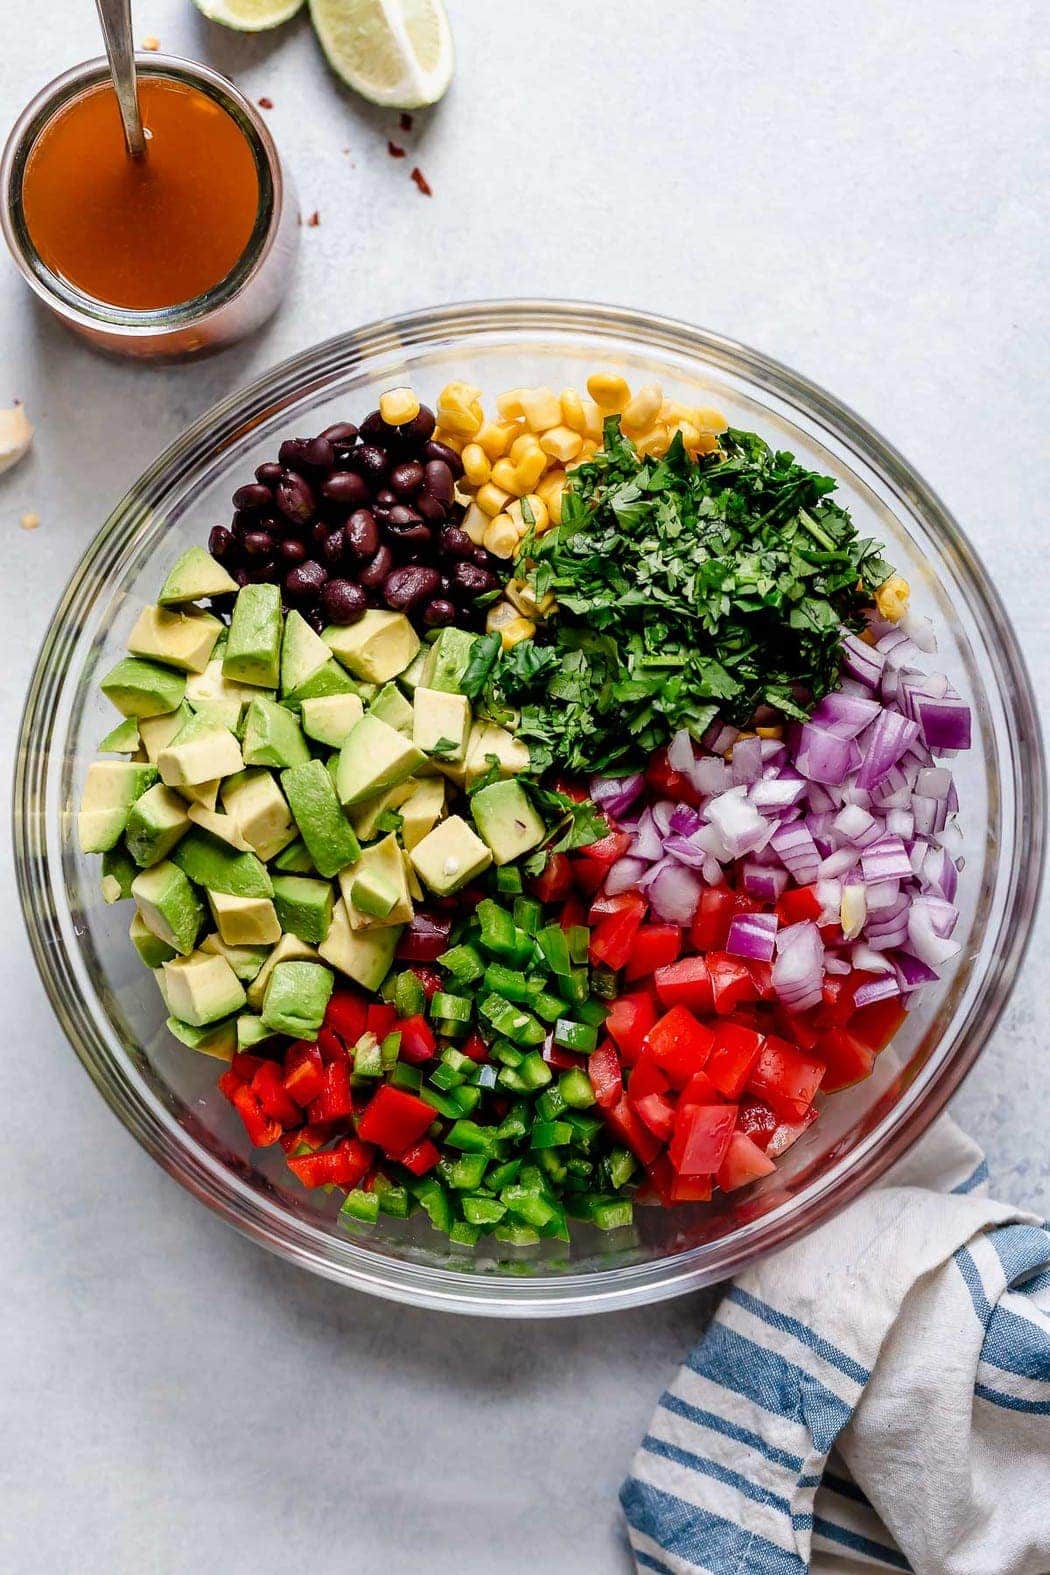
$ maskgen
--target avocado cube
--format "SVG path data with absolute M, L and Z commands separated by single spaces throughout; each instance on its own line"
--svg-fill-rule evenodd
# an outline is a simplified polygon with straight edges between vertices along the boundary
M 175 710 L 183 700 L 186 684 L 185 675 L 152 661 L 128 656 L 117 663 L 101 681 L 100 688 L 124 716 L 139 717 L 158 716 Z
M 301 838 L 297 838 L 272 859 L 273 868 L 282 873 L 313 876 L 317 873 L 316 868 L 305 844 Z
M 355 693 L 347 693 L 305 698 L 302 702 L 301 713 L 303 731 L 309 737 L 334 749 L 339 749 L 352 728 L 363 716 L 363 703 Z
M 420 686 L 415 693 L 412 710 L 412 737 L 416 746 L 427 754 L 437 756 L 441 761 L 456 762 L 464 759 L 471 722 L 471 710 L 469 702 L 463 695 Z
M 323 941 L 330 927 L 333 903 L 333 889 L 328 881 L 293 875 L 273 875 L 274 904 L 282 929 L 316 945 Z
M 378 823 L 382 815 L 388 810 L 400 812 L 400 806 L 413 796 L 418 786 L 416 779 L 409 778 L 355 805 L 348 811 L 354 831 L 361 841 L 371 840 L 378 832 Z
M 424 645 L 420 649 L 408 667 L 398 676 L 397 682 L 410 698 L 417 687 L 425 681 L 424 673 L 431 647 Z
M 158 600 L 160 606 L 169 606 L 237 593 L 237 584 L 215 559 L 202 546 L 193 546 L 182 554 L 169 571 Z
M 112 753 L 134 755 L 142 745 L 137 720 L 130 717 L 125 719 L 110 731 L 101 741 L 98 747 L 101 753 Z
M 434 828 L 410 852 L 411 863 L 426 886 L 438 895 L 450 895 L 481 873 L 492 863 L 492 853 L 461 816 L 453 815 Z
M 193 786 L 235 774 L 244 767 L 241 747 L 233 733 L 204 716 L 193 715 L 158 755 L 157 767 L 164 783 L 170 787 Z
M 149 760 L 155 764 L 160 753 L 192 718 L 195 714 L 191 706 L 184 700 L 174 711 L 153 717 L 139 718 L 138 723 L 142 746 L 146 749 Z
M 122 842 L 118 842 L 114 847 L 103 852 L 101 870 L 102 877 L 101 882 L 103 900 L 108 904 L 131 897 L 131 884 L 139 872 L 139 868 Z
M 281 593 L 279 586 L 267 583 L 247 584 L 237 592 L 223 662 L 224 675 L 229 679 L 264 688 L 276 689 L 279 681 L 279 666 L 282 632 Z
M 242 897 L 210 890 L 207 895 L 210 908 L 221 939 L 230 946 L 249 945 L 273 945 L 281 938 L 282 930 L 273 901 L 263 897 Z
M 233 1015 L 197 1028 L 173 1016 L 169 1016 L 166 1025 L 170 1033 L 183 1044 L 196 1051 L 227 1063 L 231 1061 L 238 1047 L 237 1026 L 239 1019 Z
M 339 664 L 333 657 L 312 676 L 285 697 L 284 703 L 289 706 L 300 706 L 306 700 L 312 698 L 322 698 L 341 695 L 356 695 L 361 698 L 360 691 L 361 687 Z
M 201 941 L 198 949 L 204 952 L 224 956 L 236 975 L 242 982 L 249 983 L 255 979 L 267 961 L 271 949 L 266 946 L 232 946 L 223 941 L 219 933 L 211 933 Z
M 246 999 L 243 987 L 224 957 L 199 951 L 162 964 L 163 994 L 173 1016 L 195 1028 L 214 1023 L 243 1007 Z
M 248 988 L 248 1001 L 253 1010 L 261 1009 L 269 981 L 275 968 L 282 962 L 299 960 L 308 961 L 317 959 L 318 952 L 314 947 L 291 934 L 284 934 L 267 958 Z
M 222 622 L 211 614 L 198 609 L 169 609 L 158 606 L 147 606 L 141 612 L 127 641 L 127 649 L 133 656 L 153 659 L 184 672 L 202 673 L 206 667 L 219 634 L 223 627 Z
M 322 1024 L 334 983 L 332 972 L 321 963 L 302 961 L 279 962 L 275 967 L 266 988 L 261 1015 L 263 1024 L 277 1032 L 288 1034 L 295 1038 L 314 1039 Z
M 242 836 L 265 863 L 296 839 L 296 833 L 290 810 L 272 772 L 262 769 L 249 769 L 223 783 L 222 798 L 225 811 L 235 822 Z
M 322 637 L 342 664 L 356 677 L 373 683 L 382 684 L 402 673 L 412 662 L 420 648 L 420 640 L 408 618 L 403 613 L 369 608 L 356 623 L 348 626 L 330 626 L 324 630 Z
M 250 686 L 231 681 L 223 673 L 222 659 L 213 655 L 203 672 L 188 675 L 185 699 L 196 713 L 208 716 L 239 735 L 242 730 L 245 712 L 249 703 L 260 692 Z
M 236 1032 L 237 1050 L 242 1051 L 250 1051 L 256 1046 L 275 1037 L 275 1032 L 264 1024 L 259 1016 L 249 1013 L 241 1013 L 236 1020 Z
M 299 687 L 317 674 L 332 658 L 330 648 L 310 626 L 297 610 L 288 613 L 285 623 L 280 665 L 280 693 L 283 701 Z
M 245 718 L 243 748 L 245 764 L 260 766 L 289 767 L 305 763 L 310 759 L 309 748 L 294 715 L 285 707 L 266 697 L 259 696 L 251 701 Z
M 361 849 L 359 861 L 351 867 L 340 872 L 340 886 L 350 925 L 355 930 L 380 925 L 402 925 L 411 920 L 414 910 L 407 883 L 404 857 L 396 836 L 391 834 L 380 841 Z M 358 907 L 353 897 L 354 886 L 362 876 L 369 882 L 377 882 L 381 889 L 392 891 L 393 899 L 385 914 L 375 914 Z
M 471 814 L 481 838 L 489 848 L 496 866 L 507 864 L 540 845 L 547 834 L 547 827 L 518 781 L 500 781 L 480 789 L 472 795 L 470 802 Z
M 211 810 L 200 804 L 191 803 L 187 810 L 189 821 L 207 831 L 238 851 L 253 851 L 232 816 Z
M 195 804 L 205 809 L 214 811 L 217 804 L 219 790 L 221 783 L 219 777 L 197 784 L 179 784 L 176 789 L 189 805 Z
M 281 783 L 298 828 L 318 872 L 325 877 L 335 876 L 344 866 L 356 862 L 360 854 L 359 844 L 338 800 L 330 773 L 321 761 L 313 760 L 282 772 Z
M 468 788 L 487 773 L 495 760 L 499 777 L 505 779 L 514 777 L 529 769 L 531 757 L 527 746 L 502 727 L 489 723 L 475 723 L 472 728 L 467 747 L 462 780 Z
M 441 630 L 438 638 L 429 649 L 421 683 L 429 689 L 455 693 L 460 691 L 461 682 L 478 636 L 461 629 L 451 626 Z
M 396 905 L 398 893 L 395 886 L 368 872 L 364 872 L 353 880 L 350 887 L 350 897 L 353 909 L 358 913 L 376 920 L 386 920 Z
M 151 969 L 156 969 L 176 955 L 175 949 L 151 931 L 144 921 L 140 912 L 137 909 L 130 923 L 129 937 L 144 964 Z
M 267 870 L 253 852 L 238 852 L 203 830 L 194 826 L 173 851 L 172 860 L 193 881 L 211 893 L 217 892 L 246 897 L 272 897 L 272 885 Z
M 410 852 L 436 824 L 444 811 L 446 790 L 444 778 L 438 776 L 419 780 L 412 795 L 402 803 L 399 812 L 402 818 L 400 835 L 405 851 Z
M 337 769 L 336 783 L 339 800 L 346 807 L 357 804 L 410 777 L 426 758 L 415 745 L 378 717 L 366 714 L 352 729 L 341 749 Z
M 80 811 L 77 818 L 78 834 L 81 850 L 86 853 L 104 852 L 114 847 L 123 834 L 131 808 L 135 801 L 157 781 L 157 772 L 151 765 L 133 762 L 92 762 L 86 775 Z
M 191 954 L 205 913 L 198 895 L 185 872 L 170 861 L 163 861 L 140 873 L 132 883 L 131 892 L 143 923 L 156 936 L 182 955 Z
M 327 962 L 366 990 L 377 991 L 390 970 L 402 928 L 397 926 L 373 928 L 354 932 L 351 928 L 345 904 L 341 900 L 334 905 L 331 925 L 327 936 L 319 948 L 319 954 Z
M 139 867 L 147 867 L 164 859 L 188 830 L 191 824 L 184 800 L 161 783 L 157 783 L 138 799 L 129 812 L 125 835 L 128 850 Z
M 382 686 L 368 708 L 369 714 L 378 717 L 399 732 L 411 737 L 413 726 L 413 708 L 395 682 L 389 682 Z

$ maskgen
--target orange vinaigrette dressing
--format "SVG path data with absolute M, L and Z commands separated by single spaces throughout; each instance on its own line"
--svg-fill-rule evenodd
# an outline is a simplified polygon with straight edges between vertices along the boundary
M 44 264 L 74 287 L 97 301 L 129 310 L 155 310 L 179 305 L 211 290 L 230 273 L 244 253 L 256 222 L 259 204 L 259 177 L 250 143 L 229 113 L 201 90 L 168 78 L 139 76 L 139 99 L 148 140 L 145 160 L 132 161 L 126 153 L 116 97 L 108 84 L 92 89 L 62 108 L 40 133 L 27 159 L 22 186 L 23 211 L 29 235 Z

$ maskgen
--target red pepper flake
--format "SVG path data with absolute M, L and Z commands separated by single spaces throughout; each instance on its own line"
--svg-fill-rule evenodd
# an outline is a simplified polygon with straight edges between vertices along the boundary
M 308 218 L 307 223 L 309 227 L 317 227 L 320 223 L 320 218 L 319 213 L 316 209 Z
M 404 132 L 410 132 L 413 127 L 413 117 L 406 112 L 401 112 L 399 119 L 399 128 Z
M 405 157 L 405 149 L 399 145 L 395 144 L 392 140 L 388 140 L 387 146 L 389 155 L 393 158 L 400 159 Z
M 264 96 L 257 99 L 258 106 L 264 110 L 270 110 L 274 108 L 273 101 L 268 97 Z
M 411 178 L 414 182 L 421 193 L 427 196 L 432 196 L 432 189 L 419 167 L 412 168 L 411 174 Z

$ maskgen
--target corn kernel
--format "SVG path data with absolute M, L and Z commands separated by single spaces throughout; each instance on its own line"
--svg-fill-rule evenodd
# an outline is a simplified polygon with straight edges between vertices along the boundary
M 512 558 L 517 548 L 520 537 L 518 526 L 508 513 L 501 513 L 490 521 L 483 538 L 483 545 L 494 556 L 505 559 Z
M 605 413 L 594 401 L 587 401 L 584 407 L 585 424 L 583 429 L 585 439 L 592 439 L 596 445 L 600 443 L 603 437 Z
M 629 434 L 641 433 L 651 428 L 656 420 L 663 400 L 662 390 L 655 384 L 640 388 L 622 409 L 621 422 L 623 430 Z
M 419 414 L 420 402 L 413 390 L 407 387 L 399 387 L 382 394 L 379 401 L 380 414 L 387 424 L 395 426 L 402 425 L 412 421 Z
M 454 380 L 445 385 L 438 396 L 438 405 L 446 408 L 468 411 L 474 402 L 480 400 L 481 394 L 480 388 L 462 381 Z
M 517 499 L 507 506 L 507 514 L 519 526 L 521 536 L 533 528 L 540 534 L 548 525 L 548 511 L 543 499 L 537 494 L 531 493 L 520 499 Z M 527 519 L 526 507 L 533 517 L 531 522 Z
M 461 523 L 461 527 L 477 547 L 483 545 L 484 534 L 490 523 L 490 516 L 474 501 L 469 505 Z
M 696 455 L 717 453 L 719 447 L 718 437 L 713 433 L 701 432 L 695 448 Z
M 507 453 L 517 431 L 516 423 L 503 423 L 485 422 L 476 436 L 476 441 L 483 450 L 491 463 Z
M 548 457 L 538 447 L 535 451 L 528 454 L 515 466 L 516 474 L 522 495 L 533 491 L 548 467 Z
M 618 375 L 606 373 L 595 373 L 587 381 L 587 390 L 595 402 L 605 413 L 620 413 L 630 399 L 630 389 L 624 378 Z
M 692 413 L 691 419 L 701 432 L 719 434 L 727 429 L 728 423 L 727 419 L 723 413 L 711 407 L 698 407 Z
M 525 640 L 532 639 L 536 632 L 536 624 L 530 619 L 524 617 L 520 617 L 505 625 L 499 630 L 503 649 L 508 650 Z
M 526 455 L 542 450 L 541 445 L 535 434 L 530 431 L 517 436 L 512 443 L 509 452 L 509 458 L 513 464 L 518 465 Z
M 760 726 L 756 727 L 755 732 L 760 739 L 775 740 L 780 740 L 783 736 L 783 725 L 775 725 L 773 726 Z
M 585 432 L 586 417 L 584 403 L 577 391 L 567 387 L 560 395 L 561 420 L 563 424 L 572 430 L 581 434 Z
M 463 435 L 450 430 L 439 423 L 435 429 L 433 436 L 435 441 L 439 441 L 459 453 L 467 440 Z
M 497 632 L 503 627 L 510 623 L 514 622 L 519 615 L 517 610 L 509 601 L 501 599 L 493 604 L 489 609 L 486 618 L 486 626 L 487 632 Z
M 548 472 L 538 485 L 537 494 L 546 506 L 550 524 L 557 525 L 561 523 L 562 513 L 562 497 L 567 481 L 566 473 L 561 470 L 553 470 Z
M 561 407 L 559 398 L 547 386 L 523 391 L 522 398 L 523 414 L 528 425 L 535 434 L 559 423 L 561 419 Z
M 475 500 L 478 506 L 490 519 L 499 514 L 510 499 L 511 493 L 497 484 L 493 479 L 478 488 Z
M 481 446 L 473 441 L 463 448 L 461 456 L 466 480 L 473 486 L 480 486 L 488 480 L 491 472 L 491 466 L 489 460 Z
M 680 433 L 686 450 L 691 453 L 695 452 L 707 434 L 701 434 L 695 426 L 688 420 L 682 420 L 672 429 L 672 438 L 675 432 Z
M 881 616 L 888 621 L 897 622 L 902 618 L 907 610 L 910 597 L 910 585 L 900 575 L 894 575 L 884 582 L 875 593 L 875 604 Z
M 664 425 L 675 426 L 685 421 L 693 422 L 694 414 L 694 409 L 678 401 L 670 399 L 664 399 L 660 408 L 658 418 Z
M 583 445 L 583 439 L 581 433 L 565 425 L 558 425 L 547 430 L 540 439 L 540 448 L 549 456 L 564 463 L 575 458 L 579 453 Z
M 462 408 L 447 406 L 439 402 L 437 412 L 438 420 L 444 431 L 453 433 L 462 440 L 471 440 L 476 436 L 482 424 L 482 418 L 478 416 L 469 408 Z
M 521 388 L 509 390 L 498 396 L 496 402 L 498 412 L 504 421 L 513 421 L 524 416 L 523 397 L 531 391 Z
M 492 481 L 507 493 L 514 496 L 521 496 L 531 488 L 519 485 L 518 469 L 508 457 L 496 461 L 492 468 Z
M 534 620 L 545 618 L 556 606 L 554 595 L 548 592 L 538 601 L 533 588 L 525 582 L 513 577 L 504 588 L 504 594 L 523 615 Z

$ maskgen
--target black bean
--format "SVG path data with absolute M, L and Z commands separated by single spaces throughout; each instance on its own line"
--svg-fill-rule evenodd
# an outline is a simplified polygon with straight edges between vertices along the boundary
M 246 585 L 249 581 L 248 571 L 243 568 L 236 568 L 231 571 L 232 577 L 240 588 Z
M 278 453 L 278 459 L 281 466 L 286 468 L 297 469 L 303 461 L 303 457 L 309 440 L 305 438 L 293 438 L 284 440 L 281 444 Z
M 256 528 L 258 522 L 255 514 L 241 510 L 236 510 L 231 519 L 231 529 L 235 537 L 239 540 L 243 539 L 245 533 Z
M 325 542 L 333 527 L 333 526 L 326 522 L 318 522 L 311 529 L 309 533 L 310 542 L 314 545 L 320 547 Z
M 457 562 L 451 572 L 453 587 L 460 592 L 475 597 L 493 589 L 497 582 L 495 576 L 475 563 Z
M 449 526 L 442 531 L 439 540 L 441 551 L 448 556 L 457 559 L 470 559 L 474 551 L 474 544 L 466 532 L 455 527 Z
M 372 444 L 366 444 L 353 452 L 352 461 L 361 474 L 376 483 L 380 482 L 385 476 L 388 465 L 388 457 L 384 450 Z
M 483 546 L 478 545 L 473 548 L 472 553 L 472 560 L 475 564 L 484 569 L 488 569 L 490 565 L 490 556 L 487 551 Z
M 376 492 L 373 500 L 375 505 L 389 509 L 395 505 L 398 501 L 397 495 L 388 487 L 383 487 Z
M 302 615 L 315 633 L 321 634 L 326 626 L 328 621 L 323 611 L 318 606 L 308 606 L 302 610 Z
M 334 568 L 342 559 L 346 546 L 345 532 L 341 529 L 337 529 L 329 533 L 322 545 L 322 556 L 326 564 Z
M 433 411 L 428 407 L 421 405 L 418 414 L 403 430 L 406 438 L 412 446 L 423 445 L 430 440 L 435 429 L 436 421 Z
M 441 596 L 445 598 L 449 597 L 452 591 L 452 582 L 447 574 L 442 574 L 440 579 L 439 590 Z
M 275 545 L 273 537 L 266 531 L 256 530 L 245 533 L 242 544 L 245 553 L 249 558 L 256 559 L 267 558 L 271 556 Z
M 306 545 L 294 538 L 288 538 L 281 542 L 279 549 L 279 556 L 288 566 L 293 566 L 305 561 L 308 555 Z
M 383 583 L 383 595 L 388 606 L 396 610 L 405 610 L 432 597 L 439 584 L 439 576 L 435 570 L 416 565 L 396 569 L 387 575 Z
M 367 414 L 360 424 L 359 431 L 362 438 L 370 442 L 390 431 L 379 410 L 375 409 Z
M 424 607 L 422 615 L 422 622 L 429 628 L 440 628 L 452 623 L 456 616 L 456 608 L 450 601 L 442 597 L 434 597 Z
M 323 566 L 314 560 L 308 559 L 290 570 L 285 576 L 284 587 L 291 600 L 298 601 L 311 602 L 316 600 L 327 581 L 327 573 Z
M 379 534 L 374 515 L 368 509 L 358 509 L 351 514 L 344 527 L 345 541 L 350 552 L 359 558 L 366 559 L 373 557 L 379 547 Z
M 240 487 L 233 494 L 232 501 L 235 509 L 256 512 L 262 509 L 271 509 L 273 500 L 270 488 L 254 481 Z
M 283 473 L 283 468 L 279 463 L 271 462 L 265 462 L 257 467 L 255 471 L 256 480 L 269 488 L 280 479 Z
M 226 561 L 234 545 L 234 539 L 231 533 L 225 526 L 214 526 L 209 534 L 208 543 L 208 550 L 215 559 L 221 563 Z
M 389 519 L 391 525 L 399 527 L 420 523 L 421 517 L 416 510 L 403 503 L 397 503 L 390 510 Z
M 369 502 L 370 490 L 367 483 L 361 475 L 349 470 L 336 470 L 327 476 L 320 489 L 323 496 L 330 501 L 352 508 L 357 508 Z
M 459 455 L 449 446 L 439 441 L 431 439 L 424 445 L 423 452 L 424 459 L 429 462 L 434 461 L 443 462 L 449 469 L 453 477 L 457 478 L 463 474 L 463 466 Z
M 393 554 L 389 546 L 385 544 L 380 546 L 371 560 L 361 572 L 358 577 L 361 584 L 367 588 L 374 589 L 382 585 L 394 566 Z
M 451 503 L 453 496 L 453 474 L 447 463 L 440 459 L 432 459 L 427 462 L 425 473 L 426 491 L 439 501 L 447 504 Z
M 358 428 L 350 422 L 337 422 L 324 429 L 320 436 L 327 439 L 335 448 L 352 447 L 358 436 Z
M 420 547 L 431 545 L 433 540 L 431 528 L 417 517 L 413 521 L 401 522 L 388 521 L 385 528 L 388 535 L 393 538 L 399 543 L 411 543 L 416 544 Z
M 301 525 L 310 522 L 314 517 L 316 510 L 315 501 L 311 488 L 304 478 L 294 471 L 288 470 L 275 486 L 274 494 L 277 507 L 284 517 L 293 523 Z
M 347 579 L 333 579 L 328 581 L 322 593 L 322 605 L 325 613 L 333 623 L 344 625 L 356 622 L 363 614 L 366 609 L 368 600 L 366 593 L 360 586 Z
M 439 523 L 445 520 L 449 511 L 449 505 L 432 496 L 422 489 L 416 493 L 412 504 L 430 523 Z
M 303 446 L 303 463 L 310 469 L 326 472 L 331 470 L 335 462 L 335 452 L 334 447 L 327 437 L 322 435 L 309 440 Z
M 424 468 L 417 460 L 406 460 L 395 466 L 390 472 L 389 485 L 392 492 L 404 497 L 410 497 L 418 490 L 424 479 Z

